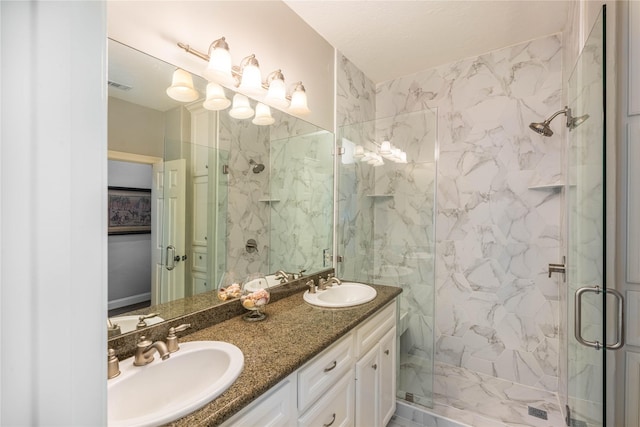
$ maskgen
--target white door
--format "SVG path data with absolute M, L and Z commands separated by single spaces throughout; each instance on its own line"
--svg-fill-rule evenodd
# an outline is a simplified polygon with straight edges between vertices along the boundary
M 153 275 L 152 304 L 163 303 L 184 297 L 185 291 L 185 267 L 186 263 L 185 230 L 186 174 L 186 161 L 182 159 L 164 162 L 164 165 L 154 165 L 154 178 L 152 195 L 157 212 L 157 223 L 152 225 L 153 257 Z M 153 236 L 153 231 L 162 229 L 161 237 L 159 231 Z
M 160 294 L 162 275 L 162 271 L 164 267 L 163 262 L 162 226 L 163 222 L 164 202 L 164 162 L 160 161 L 152 165 L 152 209 L 151 232 L 152 252 L 151 257 L 152 263 L 151 270 L 152 274 L 151 291 L 151 306 L 156 305 L 160 303 Z

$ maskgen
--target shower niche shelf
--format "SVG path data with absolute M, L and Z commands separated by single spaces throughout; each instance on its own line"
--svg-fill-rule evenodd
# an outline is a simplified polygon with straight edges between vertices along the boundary
M 280 199 L 265 197 L 261 197 L 263 198 L 259 198 L 258 201 L 263 202 L 269 203 L 280 202 Z
M 378 198 L 390 198 L 394 197 L 394 194 L 369 194 L 365 196 L 367 197 Z
M 528 189 L 533 190 L 550 190 L 559 189 L 565 186 L 565 182 L 556 182 L 554 183 L 540 183 L 528 186 Z

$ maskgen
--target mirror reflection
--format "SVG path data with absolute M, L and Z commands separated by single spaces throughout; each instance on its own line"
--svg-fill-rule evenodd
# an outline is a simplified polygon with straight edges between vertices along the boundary
M 212 111 L 203 107 L 207 82 L 198 76 L 191 76 L 199 99 L 191 102 L 177 102 L 166 94 L 176 67 L 109 39 L 109 117 L 108 121 L 109 171 L 109 208 L 110 227 L 109 244 L 109 315 L 113 323 L 118 323 L 117 316 L 159 313 L 145 321 L 148 325 L 222 302 L 215 296 L 225 276 L 232 272 L 240 280 L 252 273 L 264 273 L 272 286 L 280 283 L 285 272 L 291 278 L 330 267 L 333 221 L 333 134 L 304 121 L 272 108 L 268 121 L 252 99 L 248 103 L 255 113 L 245 119 L 233 118 L 229 110 Z M 134 231 L 126 227 L 147 217 L 148 210 L 151 218 Z M 208 292 L 212 297 L 195 302 L 192 297 Z M 226 98 L 232 100 L 235 93 L 224 88 Z M 146 190 L 146 201 L 134 198 Z

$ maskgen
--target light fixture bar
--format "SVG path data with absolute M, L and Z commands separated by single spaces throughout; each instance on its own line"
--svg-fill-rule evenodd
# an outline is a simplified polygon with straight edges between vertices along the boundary
M 206 61 L 210 61 L 210 56 L 207 54 L 201 52 L 191 47 L 190 46 L 190 45 L 179 42 L 178 41 L 177 45 L 188 53 L 192 54 Z

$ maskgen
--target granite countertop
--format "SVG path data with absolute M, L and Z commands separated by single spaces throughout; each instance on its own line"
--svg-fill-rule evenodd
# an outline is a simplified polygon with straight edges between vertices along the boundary
M 218 426 L 329 346 L 356 326 L 376 312 L 401 293 L 401 288 L 378 285 L 372 285 L 377 291 L 377 297 L 371 302 L 350 308 L 336 309 L 325 309 L 307 304 L 303 299 L 302 291 L 267 305 L 265 312 L 268 317 L 262 322 L 247 322 L 238 316 L 180 338 L 180 342 L 210 340 L 225 341 L 233 344 L 240 348 L 244 355 L 244 369 L 233 385 L 217 398 L 202 408 L 170 424 L 175 427 Z

